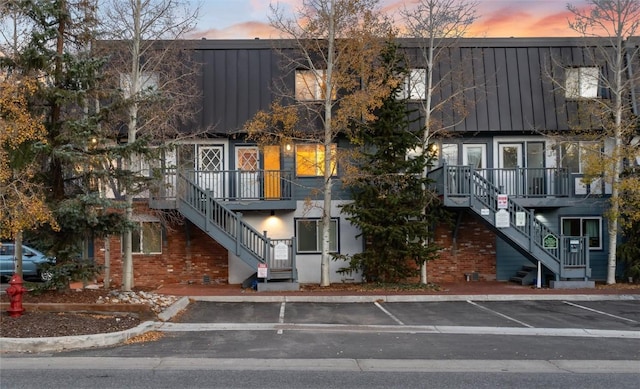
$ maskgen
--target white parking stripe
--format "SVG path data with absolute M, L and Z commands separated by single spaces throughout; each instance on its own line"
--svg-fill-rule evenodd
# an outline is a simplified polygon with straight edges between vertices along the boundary
M 508 316 L 501 313 L 480 305 L 470 300 L 467 300 L 467 302 L 479 308 L 504 318 L 506 319 L 517 323 L 528 328 L 534 328 L 534 327 L 528 324 L 514 318 Z
M 281 304 L 279 316 L 279 324 L 283 324 L 284 322 L 285 310 L 285 306 L 286 302 L 282 302 Z M 283 332 L 283 330 L 282 329 L 278 329 L 277 334 L 282 334 Z
M 563 301 L 563 303 L 572 306 L 579 308 L 596 313 L 614 318 L 634 323 L 638 323 L 638 321 L 631 319 L 611 314 L 601 311 L 584 306 L 566 301 Z
M 393 320 L 400 325 L 404 325 L 404 323 L 396 317 L 390 312 L 383 307 L 377 302 L 373 303 L 386 314 Z

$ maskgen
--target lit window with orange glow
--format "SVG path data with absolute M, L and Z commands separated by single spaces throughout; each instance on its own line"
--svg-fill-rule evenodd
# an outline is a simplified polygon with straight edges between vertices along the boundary
M 311 144 L 296 145 L 295 159 L 296 163 L 296 175 L 299 176 L 315 177 L 320 176 L 324 176 L 325 154 L 324 146 Z M 337 152 L 337 146 L 334 144 L 331 145 L 331 175 L 335 175 L 337 171 L 337 160 L 336 156 Z

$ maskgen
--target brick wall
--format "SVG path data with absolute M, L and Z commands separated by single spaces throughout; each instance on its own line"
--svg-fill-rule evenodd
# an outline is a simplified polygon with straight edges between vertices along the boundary
M 428 281 L 436 283 L 441 282 L 459 282 L 465 280 L 465 273 L 478 272 L 480 280 L 496 280 L 496 235 L 485 226 L 482 222 L 466 212 L 461 219 L 456 241 L 453 240 L 454 227 L 443 225 L 436 229 L 436 243 L 442 248 L 439 254 L 439 258 L 428 262 L 427 269 Z
M 210 284 L 228 284 L 228 253 L 224 248 L 197 227 L 186 222 L 182 225 L 176 225 L 166 229 L 161 254 L 133 254 L 134 280 L 134 286 L 144 288 L 157 288 L 164 284 L 187 283 L 203 283 L 204 276 L 208 276 Z M 120 236 L 113 236 L 109 239 L 110 245 L 111 270 L 110 278 L 112 287 L 120 287 L 122 282 L 122 264 L 121 241 Z M 104 265 L 104 252 L 105 242 L 102 238 L 95 241 L 95 251 L 96 263 Z
M 201 283 L 206 275 L 212 284 L 228 284 L 228 253 L 224 248 L 198 228 L 185 221 L 185 225 L 176 225 L 166 229 L 161 254 L 145 255 L 134 255 L 134 286 L 145 288 L 157 288 L 164 284 L 187 283 Z M 453 227 L 444 225 L 436 229 L 436 243 L 442 248 L 439 253 L 439 258 L 428 262 L 427 269 L 429 282 L 439 283 L 446 282 L 459 282 L 465 280 L 465 273 L 478 272 L 480 280 L 496 280 L 496 259 L 495 234 L 486 227 L 482 222 L 471 215 L 465 214 L 462 218 L 459 228 L 456 242 L 453 241 Z M 111 286 L 120 287 L 122 280 L 122 264 L 121 241 L 119 236 L 112 236 L 110 240 L 111 274 Z M 104 240 L 95 240 L 95 256 L 98 264 L 104 265 Z M 138 206 L 136 212 L 145 212 Z

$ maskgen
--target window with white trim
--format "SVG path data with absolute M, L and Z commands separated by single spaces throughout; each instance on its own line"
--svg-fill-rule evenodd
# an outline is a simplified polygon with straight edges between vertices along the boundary
M 441 147 L 441 160 L 445 162 L 448 165 L 458 165 L 458 144 L 453 144 L 443 143 Z
M 156 221 L 139 221 L 137 227 L 132 230 L 132 254 L 158 254 L 162 253 L 162 230 L 161 223 Z
M 326 70 L 295 70 L 295 97 L 297 101 L 318 101 L 324 99 L 326 84 Z
M 159 85 L 158 73 L 148 72 L 141 72 L 139 75 L 136 86 L 132 85 L 131 77 L 131 73 L 120 73 L 120 87 L 125 98 L 129 98 L 134 94 L 138 94 L 143 96 L 155 93 L 158 89 Z
M 599 97 L 599 85 L 600 69 L 597 67 L 574 67 L 565 69 L 566 78 L 565 82 L 565 97 L 569 99 L 594 98 Z
M 567 169 L 569 173 L 584 173 L 589 162 L 600 156 L 602 152 L 600 143 L 591 141 L 581 141 L 579 142 L 565 142 L 561 143 L 559 149 L 560 167 Z
M 602 219 L 599 217 L 563 217 L 561 219 L 562 235 L 569 236 L 588 236 L 589 246 L 590 250 L 602 250 Z
M 410 69 L 408 74 L 404 77 L 402 89 L 398 93 L 398 99 L 423 100 L 426 98 L 426 69 L 420 68 Z
M 312 219 L 307 218 L 303 219 L 295 219 L 297 246 L 297 253 L 320 253 L 322 250 L 322 229 L 323 225 L 321 219 Z M 331 219 L 330 226 L 330 246 L 329 250 L 332 252 L 338 252 L 338 219 Z

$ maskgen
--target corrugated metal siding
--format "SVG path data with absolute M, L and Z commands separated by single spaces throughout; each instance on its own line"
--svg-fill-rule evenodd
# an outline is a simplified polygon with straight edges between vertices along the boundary
M 435 91 L 434 102 L 455 98 L 434 116 L 442 126 L 454 126 L 454 132 L 530 133 L 536 131 L 569 130 L 571 121 L 578 115 L 581 101 L 565 101 L 563 92 L 556 83 L 563 84 L 564 67 L 599 65 L 608 74 L 604 61 L 594 62 L 592 55 L 595 49 L 584 46 L 585 40 L 566 38 L 464 39 L 459 46 L 444 49 L 442 59 L 433 70 L 437 81 L 442 82 L 441 88 Z M 293 77 L 291 71 L 283 62 L 275 46 L 285 47 L 291 43 L 286 41 L 248 40 L 244 41 L 203 41 L 196 43 L 203 54 L 203 67 L 204 109 L 202 117 L 204 126 L 215 127 L 214 133 L 227 134 L 237 132 L 259 109 L 268 109 L 282 83 L 293 91 Z M 410 67 L 425 67 L 415 40 L 401 40 L 401 45 L 406 52 Z M 595 122 L 587 125 L 597 126 Z
M 203 50 L 204 65 L 203 76 L 204 99 L 203 126 L 211 128 L 210 133 L 226 134 L 237 133 L 260 109 L 268 109 L 272 101 L 272 81 L 279 76 L 274 70 L 274 66 L 277 62 L 275 51 L 268 48 L 230 49 L 212 49 Z

